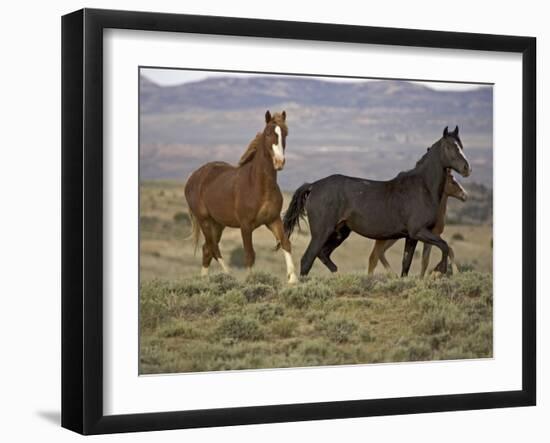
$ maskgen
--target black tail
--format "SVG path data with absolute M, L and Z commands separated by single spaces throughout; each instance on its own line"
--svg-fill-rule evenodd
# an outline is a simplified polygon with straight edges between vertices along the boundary
M 284 216 L 283 222 L 285 234 L 290 237 L 297 223 L 300 229 L 299 219 L 305 217 L 305 203 L 311 190 L 311 183 L 305 183 L 296 190 L 291 200 L 289 207 Z

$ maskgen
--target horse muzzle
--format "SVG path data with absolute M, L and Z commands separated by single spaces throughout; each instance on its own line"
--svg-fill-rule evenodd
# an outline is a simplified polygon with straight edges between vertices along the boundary
M 274 157 L 273 160 L 273 166 L 276 171 L 280 171 L 283 170 L 285 163 L 285 159 L 284 157 L 280 158 L 278 157 Z
M 471 175 L 472 171 L 472 169 L 470 165 L 468 164 L 466 164 L 460 172 L 460 173 L 463 177 L 467 177 Z

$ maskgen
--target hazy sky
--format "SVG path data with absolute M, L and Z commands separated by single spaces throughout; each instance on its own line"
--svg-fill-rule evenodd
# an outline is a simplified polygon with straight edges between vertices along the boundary
M 231 73 L 202 71 L 192 71 L 176 69 L 160 69 L 142 68 L 141 73 L 149 79 L 158 84 L 164 86 L 173 85 L 197 81 L 210 77 L 234 77 L 257 76 L 262 74 Z M 415 82 L 437 90 L 466 90 L 478 88 L 480 86 L 476 84 L 452 83 L 433 82 Z M 316 77 L 324 80 L 341 82 L 344 81 L 356 82 L 371 81 L 367 79 L 350 79 L 342 78 Z

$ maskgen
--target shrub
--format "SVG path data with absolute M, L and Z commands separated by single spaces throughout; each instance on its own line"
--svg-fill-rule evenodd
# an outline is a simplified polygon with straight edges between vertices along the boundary
M 240 289 L 233 289 L 220 296 L 221 305 L 224 312 L 228 313 L 233 312 L 240 312 L 243 307 L 247 304 L 247 300 Z
M 155 216 L 142 216 L 144 215 L 140 216 L 140 229 L 144 230 L 145 231 L 150 231 L 157 227 L 160 222 L 159 218 Z
M 260 304 L 256 310 L 256 314 L 258 318 L 261 322 L 269 322 L 275 319 L 284 315 L 284 310 L 281 306 L 277 305 L 270 304 L 264 303 L 266 304 Z
M 289 306 L 302 309 L 308 306 L 315 301 L 326 301 L 332 294 L 332 292 L 326 284 L 318 281 L 311 280 L 303 284 L 290 286 L 281 291 L 280 295 L 283 301 Z
M 416 324 L 414 325 L 413 329 L 416 333 L 426 335 L 430 335 L 439 333 L 446 329 L 447 323 L 447 318 L 444 312 L 440 311 L 433 311 L 426 312 Z
M 146 284 L 140 285 L 140 324 L 145 328 L 154 328 L 171 316 L 173 307 L 177 298 L 168 291 L 166 291 L 164 286 L 158 281 L 153 281 Z
M 363 288 L 361 276 L 357 274 L 340 274 L 329 278 L 326 281 L 327 285 L 333 290 L 336 295 L 345 295 L 343 294 L 354 295 L 359 294 L 363 292 Z
M 189 225 L 190 223 L 190 219 L 188 214 L 180 211 L 180 212 L 175 213 L 173 217 L 174 222 L 180 224 Z
M 244 249 L 241 247 L 235 247 L 231 252 L 229 258 L 229 264 L 231 267 L 238 268 L 244 268 L 245 266 L 245 258 Z
M 361 340 L 366 343 L 375 341 L 375 338 L 369 328 L 362 328 L 360 335 Z
M 162 328 L 158 335 L 167 338 L 173 338 L 178 337 L 185 338 L 189 339 L 199 337 L 199 332 L 192 326 L 181 322 L 172 323 Z
M 457 263 L 457 266 L 460 272 L 467 272 L 474 271 L 475 269 L 475 267 L 473 263 L 465 262 L 463 263 Z
M 255 283 L 244 287 L 241 291 L 248 302 L 255 302 L 265 298 L 267 298 L 273 295 L 274 291 L 273 287 L 265 284 L 259 283 Z
M 209 290 L 210 286 L 208 280 L 203 278 L 197 277 L 193 277 L 179 282 L 169 283 L 164 284 L 164 290 L 170 292 L 177 296 L 190 296 L 204 292 Z
M 273 334 L 281 338 L 291 338 L 297 325 L 296 321 L 291 319 L 283 318 L 278 320 L 273 323 L 271 329 Z
M 269 273 L 261 271 L 253 271 L 248 274 L 245 281 L 248 284 L 260 284 L 269 286 L 277 291 L 281 286 L 281 282 L 278 277 Z
M 323 333 L 332 341 L 339 343 L 343 343 L 348 342 L 358 328 L 357 323 L 344 317 L 330 317 L 322 322 L 320 327 Z
M 208 279 L 209 286 L 209 290 L 216 294 L 220 295 L 224 294 L 229 291 L 240 287 L 240 284 L 234 276 L 229 274 L 224 273 L 220 273 L 211 275 Z
M 492 276 L 473 271 L 463 272 L 456 276 L 455 280 L 457 283 L 457 296 L 480 297 L 483 293 L 490 294 L 492 299 L 492 288 L 493 284 L 492 280 Z
M 388 276 L 384 279 L 380 279 L 376 281 L 372 288 L 375 292 L 382 293 L 399 294 L 417 285 L 417 280 L 413 277 L 402 277 Z
M 300 346 L 300 351 L 306 356 L 314 356 L 320 358 L 326 357 L 330 343 L 323 339 L 312 339 L 303 341 Z
M 217 336 L 238 340 L 260 340 L 263 336 L 263 335 L 258 322 L 253 318 L 238 316 L 229 316 L 231 317 L 224 318 L 216 330 Z
M 195 295 L 184 300 L 181 307 L 181 311 L 183 315 L 201 315 L 214 316 L 220 313 L 222 309 L 222 303 L 219 296 L 207 291 Z
M 465 239 L 465 237 L 459 232 L 457 232 L 453 234 L 451 238 L 456 241 L 464 241 Z

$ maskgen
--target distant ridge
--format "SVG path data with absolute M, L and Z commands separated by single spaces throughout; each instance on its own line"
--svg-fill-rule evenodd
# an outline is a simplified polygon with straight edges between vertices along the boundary
M 440 137 L 445 126 L 459 125 L 462 138 L 475 172 L 469 180 L 492 187 L 493 89 L 487 86 L 465 91 L 436 90 L 423 85 L 404 81 L 337 82 L 305 77 L 214 77 L 173 86 L 160 86 L 141 75 L 140 82 L 140 170 L 142 179 L 184 179 L 195 168 L 209 161 L 218 160 L 236 163 L 253 136 L 264 127 L 264 111 L 288 111 L 289 135 L 287 142 L 287 166 L 278 179 L 283 189 L 292 190 L 306 181 L 312 181 L 335 172 L 377 179 L 388 179 L 405 169 L 410 169 L 430 145 Z
M 300 78 L 280 77 L 214 77 L 195 82 L 172 86 L 159 86 L 142 75 L 140 82 L 143 113 L 162 113 L 173 112 L 183 108 L 192 107 L 211 109 L 240 109 L 261 106 L 268 107 L 291 102 L 299 105 L 362 108 L 368 106 L 376 106 L 387 105 L 390 99 L 402 104 L 420 107 L 432 105 L 436 96 L 442 107 L 467 107 L 483 105 L 492 94 L 491 88 L 483 88 L 467 91 L 438 91 L 422 85 L 404 81 L 386 81 L 348 82 L 326 81 L 304 77 Z

